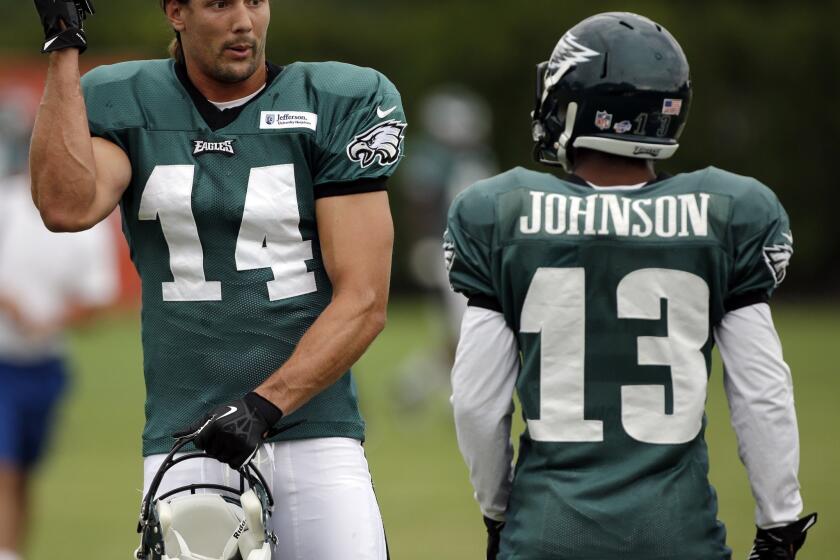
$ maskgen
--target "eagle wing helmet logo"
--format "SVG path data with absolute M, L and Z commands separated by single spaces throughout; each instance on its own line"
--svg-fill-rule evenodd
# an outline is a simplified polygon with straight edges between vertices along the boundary
M 571 33 L 567 32 L 559 41 L 553 52 L 547 68 L 544 80 L 544 101 L 548 94 L 549 90 L 561 80 L 563 76 L 579 64 L 583 64 L 602 54 L 579 43 L 577 38 Z
M 359 162 L 362 168 L 367 168 L 378 159 L 378 164 L 383 167 L 394 163 L 400 158 L 402 142 L 407 124 L 396 120 L 390 120 L 379 124 L 354 137 L 353 141 L 347 146 L 347 153 L 349 160 Z

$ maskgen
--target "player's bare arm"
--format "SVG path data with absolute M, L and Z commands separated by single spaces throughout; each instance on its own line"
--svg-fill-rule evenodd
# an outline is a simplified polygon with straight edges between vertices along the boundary
M 262 440 L 278 433 L 273 427 L 286 415 L 291 414 L 334 383 L 356 362 L 385 326 L 394 234 L 387 192 L 378 192 L 321 198 L 316 203 L 316 214 L 324 264 L 333 288 L 332 300 L 304 335 L 286 363 L 254 391 L 235 401 L 216 408 L 204 419 L 174 436 L 179 437 L 196 437 L 196 445 L 233 466 L 245 465 L 251 459 Z M 235 425 L 237 430 L 228 430 Z
M 286 414 L 290 414 L 334 382 L 356 362 L 384 327 L 389 288 L 393 240 L 393 225 L 386 191 L 319 199 L 316 205 L 319 235 L 325 265 L 334 290 L 332 301 L 303 337 L 295 352 L 284 366 L 257 389 L 257 393 L 274 403 Z
M 112 212 L 131 179 L 131 165 L 126 155 L 118 146 L 104 139 L 92 138 L 89 129 L 85 104 L 81 90 L 79 64 L 80 46 L 70 46 L 51 52 L 45 91 L 34 126 L 30 157 L 33 199 L 41 214 L 47 227 L 54 231 L 78 231 L 90 228 Z

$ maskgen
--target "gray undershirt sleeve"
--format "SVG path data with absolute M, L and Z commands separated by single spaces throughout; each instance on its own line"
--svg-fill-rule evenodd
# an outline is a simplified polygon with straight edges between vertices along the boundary
M 477 501 L 484 515 L 498 521 L 504 520 L 513 479 L 511 432 L 511 419 L 513 411 L 513 393 L 519 366 L 519 355 L 515 336 L 506 323 L 501 313 L 477 307 L 468 307 L 463 317 L 460 338 L 452 373 L 452 400 L 458 444 L 467 465 Z
M 769 307 L 765 302 L 737 309 L 726 314 L 713 333 L 724 364 L 724 385 L 729 404 L 731 421 L 737 436 L 739 455 L 747 470 L 756 505 L 756 524 L 762 528 L 770 528 L 790 523 L 797 520 L 802 510 L 802 503 L 798 478 L 799 454 L 799 440 L 790 370 L 783 359 L 781 344 L 773 323 Z

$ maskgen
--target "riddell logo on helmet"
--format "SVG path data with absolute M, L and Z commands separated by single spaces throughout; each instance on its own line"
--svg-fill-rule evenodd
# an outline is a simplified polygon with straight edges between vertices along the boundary
M 662 149 L 657 148 L 653 148 L 642 146 L 635 146 L 633 153 L 635 155 L 649 155 L 653 157 L 658 157 Z
M 239 539 L 244 532 L 248 531 L 247 522 L 243 519 L 234 533 L 233 536 L 234 539 Z

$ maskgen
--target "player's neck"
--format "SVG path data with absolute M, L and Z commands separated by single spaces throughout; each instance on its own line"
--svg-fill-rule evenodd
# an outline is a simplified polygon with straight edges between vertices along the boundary
M 221 82 L 197 69 L 197 65 L 186 63 L 186 69 L 188 77 L 197 90 L 208 100 L 214 102 L 224 102 L 233 101 L 247 97 L 257 92 L 266 85 L 267 77 L 267 67 L 264 59 L 258 66 L 254 74 L 245 80 L 234 83 Z
M 652 162 L 648 160 L 644 160 L 613 156 L 596 152 L 581 153 L 575 163 L 574 174 L 592 184 L 600 186 L 608 186 L 631 185 L 653 181 L 656 177 Z

